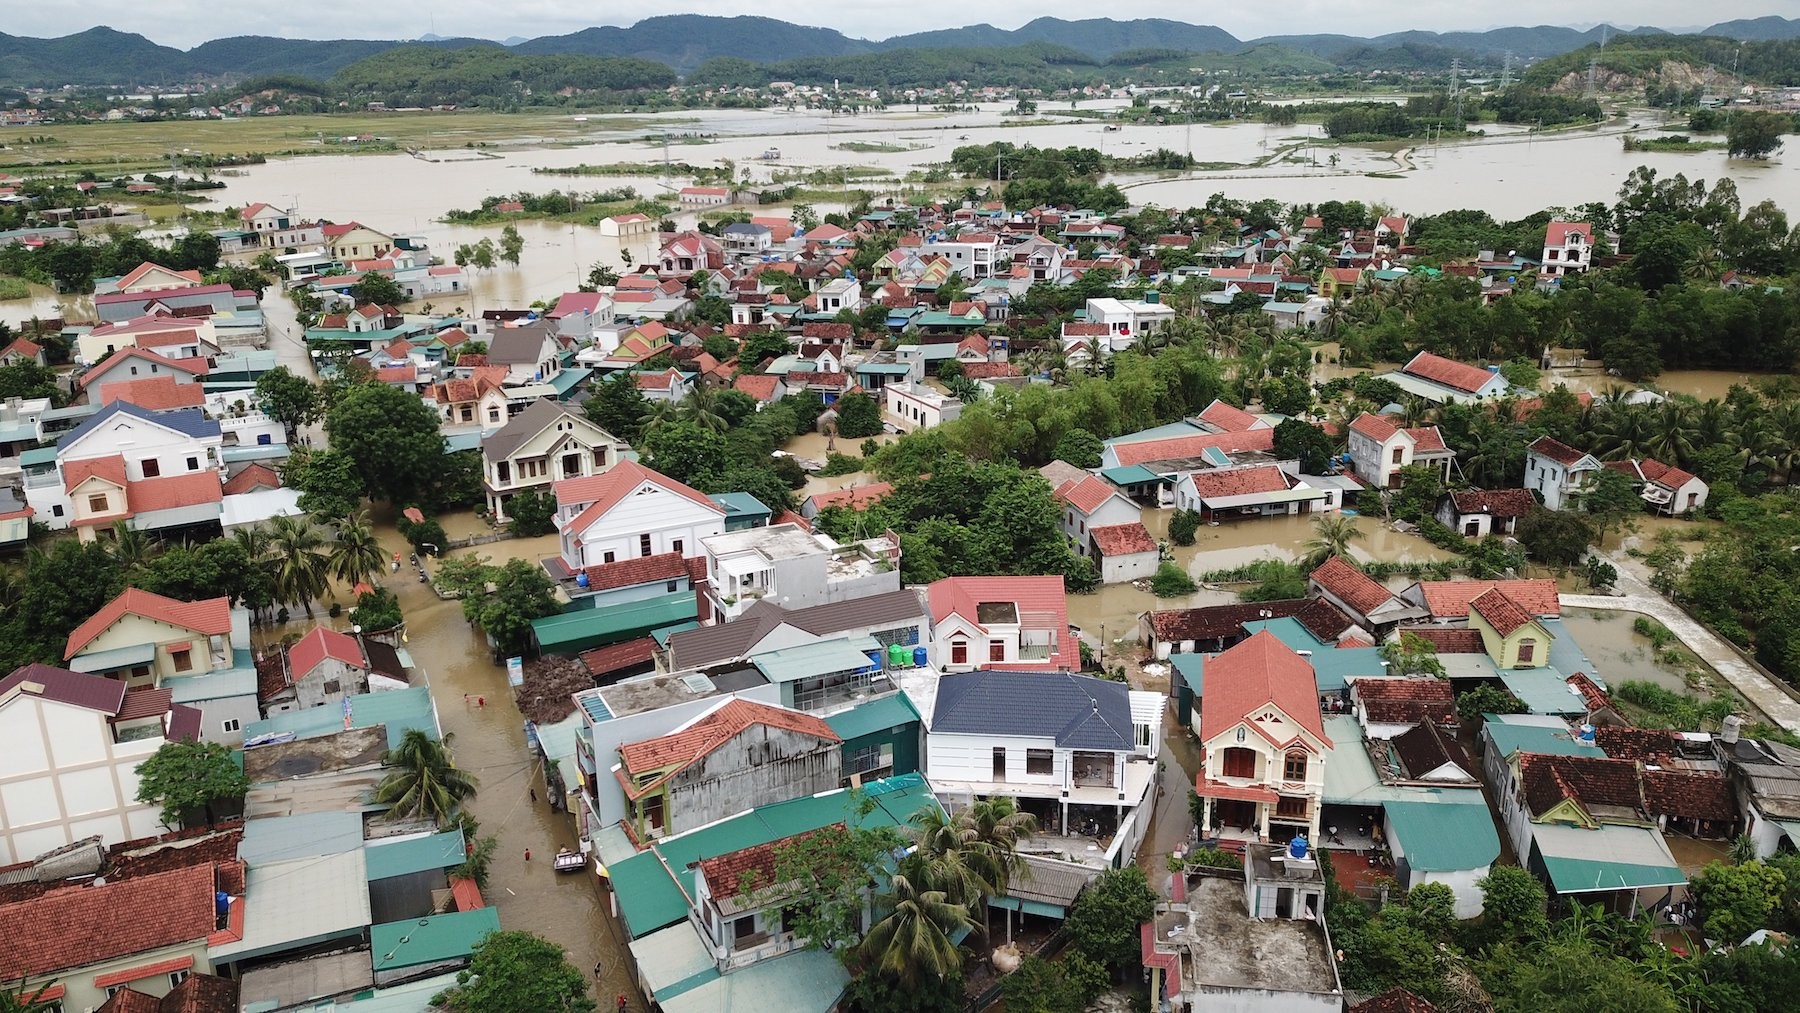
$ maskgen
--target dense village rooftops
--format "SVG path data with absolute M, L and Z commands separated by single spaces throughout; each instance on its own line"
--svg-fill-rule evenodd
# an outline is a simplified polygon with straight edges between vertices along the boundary
M 847 631 L 921 620 L 926 614 L 917 591 L 903 589 L 791 611 L 768 599 L 759 600 L 733 621 L 676 633 L 669 638 L 670 668 L 675 669 L 696 668 L 744 658 L 764 637 L 784 624 L 822 638 Z
M 1318 598 L 1301 598 L 1251 603 L 1241 603 L 1151 612 L 1147 616 L 1152 629 L 1158 638 L 1167 641 L 1197 641 L 1238 636 L 1245 623 L 1260 619 L 1294 617 L 1318 639 L 1325 642 L 1334 641 L 1354 624 L 1352 620 L 1330 603 Z
M 1442 722 L 1455 720 L 1454 697 L 1448 680 L 1434 678 L 1375 678 L 1356 680 L 1353 684 L 1353 693 L 1371 722 L 1382 723 L 1414 723 L 1422 721 Z
M 1253 451 L 1269 452 L 1273 450 L 1274 431 L 1271 427 L 1233 433 L 1206 434 L 1114 444 L 1111 449 L 1120 466 L 1198 460 L 1209 450 L 1217 450 L 1226 454 Z

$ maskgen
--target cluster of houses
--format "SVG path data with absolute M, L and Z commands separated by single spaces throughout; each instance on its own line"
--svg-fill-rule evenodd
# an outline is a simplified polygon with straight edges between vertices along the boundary
M 55 1008 L 123 1013 L 307 1008 L 374 1009 L 405 999 L 416 1008 L 454 981 L 478 940 L 500 924 L 475 883 L 454 873 L 469 853 L 462 830 L 392 813 L 372 793 L 388 771 L 385 758 L 411 731 L 441 737 L 425 675 L 393 636 L 317 628 L 281 647 L 252 648 L 249 615 L 226 598 L 180 601 L 131 588 L 104 606 L 70 635 L 61 665 L 32 664 L 0 678 L 0 725 L 13 747 L 0 773 L 0 926 L 0 975 Z M 250 788 L 241 813 L 183 814 L 193 826 L 165 825 L 157 807 L 136 798 L 142 763 L 173 742 L 217 743 L 239 751 Z

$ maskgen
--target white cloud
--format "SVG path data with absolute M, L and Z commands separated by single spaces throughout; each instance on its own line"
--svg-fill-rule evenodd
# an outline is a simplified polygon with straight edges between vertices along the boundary
M 212 38 L 245 35 L 272 35 L 300 38 L 413 38 L 429 32 L 497 39 L 562 34 L 609 20 L 622 23 L 628 18 L 571 0 L 515 0 L 502 6 L 487 0 L 438 0 L 428 5 L 387 5 L 348 0 L 318 0 L 301 10 L 290 0 L 167 0 L 150 6 L 133 0 L 86 0 L 82 3 L 21 3 L 8 3 L 5 31 L 16 35 L 59 36 L 100 24 L 142 34 L 159 43 L 187 48 Z M 1242 39 L 1272 34 L 1326 33 L 1373 35 L 1402 30 L 1479 30 L 1507 25 L 1618 23 L 1685 27 L 1743 17 L 1795 13 L 1791 0 L 1716 0 L 1699 9 L 1688 0 L 1596 0 L 1574 8 L 1565 0 L 1520 0 L 1473 14 L 1465 0 L 1293 0 L 1275 5 L 1193 8 L 1177 13 L 1163 0 L 1116 0 L 1103 8 L 1104 15 L 1118 19 L 1159 17 L 1218 25 Z M 968 5 L 941 0 L 896 4 L 874 0 L 845 0 L 785 17 L 837 29 L 853 37 L 878 38 L 968 23 L 972 19 Z M 1010 29 L 1041 15 L 1075 19 L 1101 14 L 1089 0 L 1049 0 L 1018 8 L 994 9 L 984 20 Z M 666 13 L 784 16 L 781 10 L 745 0 L 677 0 L 643 16 Z

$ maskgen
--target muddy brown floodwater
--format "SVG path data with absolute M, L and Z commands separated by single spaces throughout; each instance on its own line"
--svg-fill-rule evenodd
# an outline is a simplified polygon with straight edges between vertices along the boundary
M 489 659 L 484 639 L 465 622 L 459 602 L 441 600 L 405 566 L 399 574 L 386 574 L 386 584 L 397 593 L 407 621 L 407 649 L 428 677 L 439 720 L 459 766 L 477 776 L 480 788 L 467 808 L 481 823 L 481 835 L 496 837 L 498 843 L 485 896 L 498 909 L 503 927 L 533 932 L 565 948 L 571 963 L 595 983 L 599 1007 L 610 1010 L 615 995 L 627 994 L 631 1010 L 647 1008 L 631 979 L 621 928 L 611 916 L 606 890 L 591 873 L 558 875 L 551 866 L 558 848 L 577 846 L 571 818 L 548 808 L 540 768 L 526 749 L 522 718 L 505 683 L 504 669 Z M 514 557 L 536 560 L 555 551 L 554 535 L 541 538 L 510 540 L 452 553 L 480 552 L 499 562 Z M 387 553 L 411 551 L 384 516 L 378 533 Z M 302 618 L 283 627 L 265 628 L 262 636 L 272 639 L 310 626 Z M 598 963 L 602 972 L 597 981 L 591 973 Z

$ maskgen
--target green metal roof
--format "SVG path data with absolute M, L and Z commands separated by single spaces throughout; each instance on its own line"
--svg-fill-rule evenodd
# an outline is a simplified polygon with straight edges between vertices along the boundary
M 80 654 L 68 661 L 69 670 L 89 674 L 111 671 L 119 668 L 148 663 L 154 660 L 156 645 L 152 643 L 144 643 L 107 650 Z
M 1591 860 L 1544 857 L 1543 862 L 1557 892 L 1566 894 L 1680 885 L 1688 883 L 1688 877 L 1679 868 L 1671 866 L 1648 866 L 1626 863 Z
M 841 822 L 862 827 L 904 826 L 915 812 L 937 803 L 922 775 L 907 774 L 872 782 L 863 786 L 862 795 L 876 804 L 868 814 L 858 818 L 853 792 L 840 790 L 760 807 L 723 821 L 653 843 L 650 849 L 607 867 L 630 936 L 637 939 L 686 918 L 693 884 L 693 868 L 700 860 L 731 853 Z
M 463 432 L 452 432 L 444 436 L 444 446 L 446 455 L 462 451 L 479 450 L 483 434 L 478 430 Z
M 1584 714 L 1586 707 L 1583 698 L 1573 695 L 1561 674 L 1550 668 L 1522 670 L 1503 670 L 1498 674 L 1505 688 L 1526 705 L 1531 713 L 1563 716 Z
M 1475 804 L 1449 804 L 1413 801 L 1388 801 L 1384 803 L 1388 832 L 1395 837 L 1409 867 L 1423 872 L 1443 872 L 1482 869 L 1492 864 L 1500 852 L 1499 839 L 1487 807 L 1478 792 L 1471 792 Z
M 867 735 L 880 733 L 896 727 L 918 722 L 920 717 L 904 693 L 894 693 L 864 703 L 826 719 L 828 726 L 846 742 Z
M 665 1013 L 716 1013 L 727 1010 L 731 1013 L 825 1013 L 835 1008 L 850 979 L 848 971 L 834 954 L 821 950 L 800 949 L 774 959 L 764 960 L 710 981 L 659 1004 Z
M 21 468 L 44 464 L 54 463 L 58 448 L 53 445 L 51 446 L 38 447 L 23 451 L 20 455 Z
M 555 389 L 559 399 L 565 399 L 574 388 L 593 374 L 594 369 L 586 367 L 564 368 L 546 382 Z
M 466 859 L 464 838 L 460 828 L 449 831 L 390 843 L 372 842 L 365 846 L 366 877 L 371 881 L 436 869 L 446 869 L 461 865 Z
M 695 621 L 689 621 L 659 628 L 651 632 L 651 636 L 656 642 L 659 648 L 667 650 L 669 638 L 676 633 L 699 628 L 699 623 Z
M 1205 655 L 1197 652 L 1183 652 L 1172 655 L 1171 664 L 1174 672 L 1196 697 L 1202 696 Z
M 1387 673 L 1377 648 L 1340 648 L 1320 640 L 1294 617 L 1284 617 L 1271 620 L 1255 620 L 1241 624 L 1247 632 L 1254 633 L 1265 628 L 1292 650 L 1313 652 L 1306 659 L 1314 669 L 1316 685 L 1321 692 L 1340 692 L 1346 689 L 1351 677 L 1384 677 Z
M 727 520 L 749 516 L 770 517 L 774 511 L 753 496 L 744 492 L 729 492 L 718 494 L 711 494 L 708 498 L 725 510 Z
M 696 987 L 717 979 L 720 975 L 712 956 L 698 930 L 691 922 L 684 921 L 632 942 L 629 946 L 637 969 L 638 979 L 652 1002 L 663 1003 Z
M 864 652 L 882 650 L 882 645 L 871 637 L 821 641 L 765 652 L 751 656 L 748 660 L 772 682 L 782 683 L 846 672 L 862 671 L 878 665 Z
M 986 323 L 985 317 L 975 317 L 971 315 L 954 316 L 944 311 L 928 311 L 915 318 L 914 323 L 921 327 L 979 327 Z
M 695 619 L 697 615 L 695 597 L 692 592 L 678 592 L 640 601 L 601 608 L 586 608 L 538 619 L 532 621 L 533 636 L 545 654 L 569 653 L 631 640 L 644 636 L 661 627 Z
M 439 730 L 428 687 L 420 686 L 399 690 L 350 696 L 352 729 L 385 725 L 389 748 L 397 748 L 407 730 L 415 728 L 437 738 Z M 259 735 L 289 732 L 302 739 L 335 733 L 343 730 L 342 709 L 334 706 L 309 708 L 279 713 L 243 728 L 246 740 Z
M 1161 476 L 1141 465 L 1134 465 L 1102 469 L 1100 473 L 1103 478 L 1117 486 L 1130 486 L 1162 481 Z
M 1577 742 L 1567 726 L 1553 727 L 1523 724 L 1511 724 L 1498 721 L 1491 715 L 1484 715 L 1484 734 L 1489 736 L 1502 757 L 1508 757 L 1515 751 L 1568 756 L 1605 757 L 1604 751 L 1595 746 Z
M 860 374 L 891 375 L 907 375 L 911 369 L 909 365 L 901 363 L 865 362 L 854 367 L 855 371 Z
M 468 956 L 477 942 L 485 936 L 501 929 L 497 908 L 491 906 L 370 926 L 371 953 L 374 971 L 378 973 L 401 968 L 446 961 Z

